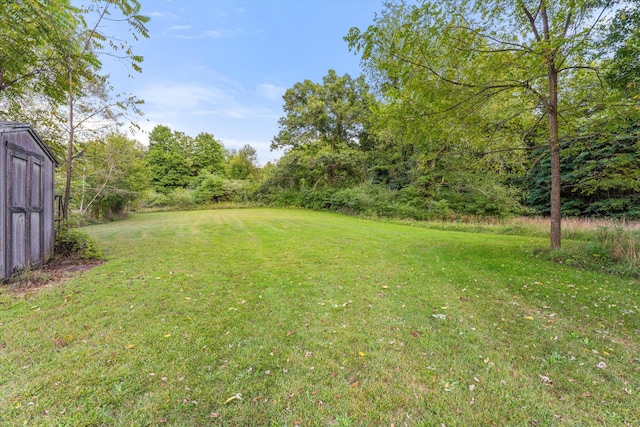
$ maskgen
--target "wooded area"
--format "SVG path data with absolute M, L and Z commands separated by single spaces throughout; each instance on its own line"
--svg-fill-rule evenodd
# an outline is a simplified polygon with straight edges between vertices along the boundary
M 274 163 L 259 165 L 255 148 L 229 149 L 207 131 L 194 136 L 160 125 L 150 133 L 148 148 L 122 134 L 123 122 L 140 113 L 140 100 L 129 94 L 114 94 L 101 68 L 101 55 L 119 56 L 139 72 L 142 58 L 133 53 L 131 45 L 101 32 L 108 20 L 126 20 L 134 38 L 148 36 L 138 0 L 93 0 L 86 9 L 73 6 L 69 0 L 29 1 L 1 3 L 2 36 L 7 42 L 0 46 L 0 108 L 5 119 L 31 123 L 63 161 L 57 192 L 64 195 L 64 217 L 71 211 L 101 219 L 116 218 L 132 208 L 186 207 L 228 201 L 323 209 L 357 214 L 419 219 L 532 214 L 551 217 L 551 248 L 560 247 L 560 216 L 640 218 L 640 160 L 639 115 L 640 45 L 638 1 L 493 1 L 389 2 L 367 29 L 352 28 L 345 37 L 350 49 L 360 56 L 366 76 L 341 75 L 330 69 L 321 82 L 302 81 L 286 91 L 278 132 L 271 145 L 286 152 Z

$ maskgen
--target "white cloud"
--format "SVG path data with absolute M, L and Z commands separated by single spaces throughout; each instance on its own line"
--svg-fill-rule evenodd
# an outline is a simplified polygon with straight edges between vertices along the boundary
M 258 85 L 257 90 L 257 94 L 265 98 L 274 100 L 278 99 L 278 100 L 282 98 L 287 89 L 271 84 L 266 83 Z
M 143 89 L 140 93 L 140 97 L 145 100 L 145 104 L 155 110 L 167 110 L 172 111 L 193 109 L 203 104 L 215 104 L 221 102 L 228 102 L 232 100 L 232 96 L 223 89 L 207 85 L 185 84 L 157 84 Z
M 194 34 L 178 34 L 173 36 L 180 39 L 191 40 L 203 39 L 220 38 L 233 38 L 241 36 L 246 33 L 241 29 L 210 29 Z
M 244 92 L 245 88 L 242 84 L 233 78 L 232 78 L 220 73 L 213 69 L 206 66 L 200 66 L 194 67 L 194 70 L 201 74 L 202 74 L 202 79 L 216 85 L 221 85 L 227 88 L 226 90 L 229 92 Z
M 202 38 L 217 38 L 222 36 L 222 32 L 217 30 L 206 30 L 208 31 L 204 31 L 201 35 Z
M 179 31 L 192 29 L 190 25 L 172 25 L 166 30 L 171 31 Z
M 145 82 L 145 87 L 138 88 L 138 96 L 146 101 L 143 107 L 145 115 L 140 122 L 140 126 L 146 133 L 139 133 L 132 137 L 148 146 L 148 134 L 156 125 L 161 124 L 193 136 L 200 132 L 210 132 L 223 141 L 228 148 L 240 148 L 247 143 L 257 149 L 261 164 L 277 158 L 282 153 L 270 151 L 270 139 L 274 132 L 277 121 L 280 116 L 279 103 L 272 100 L 275 96 L 282 93 L 284 89 L 268 84 L 258 85 L 256 90 L 247 90 L 234 79 L 204 67 L 198 74 L 203 72 L 207 75 L 206 84 L 186 83 L 171 80 Z M 260 133 L 269 135 L 267 140 L 261 141 Z M 193 76 L 185 76 L 185 81 L 195 81 Z M 263 95 L 258 97 L 257 90 Z
M 196 116 L 217 116 L 240 120 L 245 119 L 252 119 L 256 118 L 261 119 L 272 119 L 276 120 L 280 117 L 271 110 L 264 108 L 258 108 L 246 107 L 234 101 L 226 105 L 224 105 L 219 108 L 211 109 L 206 109 L 192 110 L 189 114 Z

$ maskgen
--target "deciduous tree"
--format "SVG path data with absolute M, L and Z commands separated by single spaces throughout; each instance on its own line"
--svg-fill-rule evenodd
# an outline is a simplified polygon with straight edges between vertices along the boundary
M 227 166 L 227 174 L 230 179 L 257 179 L 259 170 L 257 152 L 251 145 L 246 144 L 238 150 L 230 150 Z
M 343 181 L 345 173 L 349 175 L 348 179 L 355 177 L 364 180 L 363 156 L 362 151 L 371 148 L 371 137 L 369 133 L 369 122 L 370 110 L 375 100 L 363 75 L 355 79 L 347 74 L 339 77 L 334 70 L 330 70 L 321 84 L 307 80 L 296 84 L 285 92 L 283 109 L 286 115 L 279 119 L 279 132 L 272 141 L 271 149 L 282 148 L 302 151 L 289 157 L 311 160 L 315 167 L 323 170 L 323 178 L 316 181 L 314 185 L 322 181 L 331 186 L 336 182 Z
M 116 20 L 127 22 L 136 41 L 139 36 L 148 37 L 148 31 L 145 25 L 150 19 L 140 13 L 140 3 L 136 0 L 92 0 L 88 7 L 74 10 L 75 14 L 71 16 L 76 24 L 73 28 L 56 26 L 55 21 L 51 19 L 54 36 L 52 40 L 56 50 L 56 58 L 66 74 L 65 91 L 67 96 L 68 134 L 66 161 L 66 182 L 63 200 L 63 219 L 68 219 L 76 130 L 82 127 L 89 118 L 104 114 L 111 117 L 111 110 L 125 111 L 130 108 L 139 113 L 136 107 L 141 103 L 134 97 L 130 97 L 110 103 L 106 101 L 99 103 L 96 110 L 84 110 L 79 120 L 76 115 L 80 106 L 79 99 L 86 95 L 90 88 L 104 78 L 99 73 L 102 65 L 98 57 L 104 54 L 113 55 L 128 62 L 135 71 L 141 72 L 140 64 L 143 58 L 133 54 L 130 45 L 127 41 L 117 39 L 102 30 L 109 21 L 114 21 L 112 14 L 119 14 Z
M 185 188 L 191 183 L 192 179 L 202 173 L 223 175 L 225 171 L 225 150 L 221 143 L 216 140 L 213 135 L 206 133 L 200 133 L 194 138 L 179 131 L 173 131 L 168 126 L 158 125 L 152 131 L 149 136 L 149 147 L 146 159 L 149 166 L 152 186 L 159 192 L 166 193 L 178 187 Z
M 79 23 L 79 9 L 72 6 L 69 0 L 23 0 L 19 1 L 0 1 L 0 36 L 2 40 L 0 47 L 0 96 L 10 99 L 34 92 L 43 94 L 60 101 L 65 97 L 64 82 L 66 76 L 59 60 L 59 54 L 56 50 L 57 41 L 56 36 L 59 32 L 71 34 Z M 65 41 L 70 49 L 77 49 L 79 40 L 70 38 Z
M 101 140 L 96 140 L 86 143 L 83 149 L 85 153 L 80 162 L 82 174 L 80 186 L 80 209 L 81 213 L 91 212 L 94 217 L 107 218 L 120 216 L 131 203 L 140 198 L 149 185 L 148 171 L 144 159 L 144 149 L 139 142 L 131 139 L 120 133 L 111 133 Z
M 439 128 L 447 136 L 439 141 L 446 144 L 462 139 L 490 141 L 492 128 L 498 125 L 501 130 L 517 119 L 527 123 L 531 116 L 534 126 L 546 121 L 548 145 L 551 162 L 551 223 L 550 248 L 559 248 L 561 243 L 560 176 L 560 115 L 563 110 L 562 94 L 565 82 L 577 73 L 588 71 L 597 72 L 590 60 L 596 37 L 596 28 L 614 2 L 529 0 L 502 0 L 484 1 L 446 0 L 442 1 L 422 1 L 414 6 L 402 2 L 391 4 L 365 32 L 353 27 L 346 38 L 352 48 L 362 53 L 363 63 L 379 83 L 382 90 L 395 103 L 412 105 L 415 98 L 424 100 L 418 105 L 430 108 L 415 111 L 406 121 L 419 122 L 429 116 L 434 122 L 444 117 L 445 124 L 457 126 L 457 130 Z M 510 148 L 519 148 L 524 139 L 518 138 Z M 487 121 L 491 116 L 499 119 Z
M 367 144 L 369 135 L 367 130 L 369 109 L 375 101 L 363 76 L 353 79 L 350 75 L 338 76 L 334 70 L 329 70 L 321 85 L 308 80 L 296 84 L 285 92 L 283 98 L 285 115 L 278 120 L 280 131 L 272 141 L 271 148 L 290 148 L 312 143 L 317 143 L 337 148 L 343 146 L 357 147 Z

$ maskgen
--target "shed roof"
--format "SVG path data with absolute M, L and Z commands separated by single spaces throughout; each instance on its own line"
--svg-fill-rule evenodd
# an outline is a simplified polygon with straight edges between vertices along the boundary
M 42 149 L 43 151 L 54 163 L 56 166 L 60 165 L 58 160 L 50 149 L 39 136 L 30 124 L 20 122 L 6 121 L 0 120 L 0 133 L 17 132 L 23 131 L 28 132 Z

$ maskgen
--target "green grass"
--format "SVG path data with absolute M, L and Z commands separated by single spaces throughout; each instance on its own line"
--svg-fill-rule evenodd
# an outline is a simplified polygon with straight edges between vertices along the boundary
M 441 231 L 362 220 L 333 214 L 294 210 L 246 209 L 143 214 L 126 221 L 84 228 L 101 243 L 108 262 L 65 283 L 31 293 L 18 293 L 5 289 L 0 296 L 0 425 L 225 426 L 378 426 L 382 425 L 609 426 L 640 424 L 640 282 L 581 270 L 532 257 L 533 249 L 549 244 L 544 238 Z M 224 401 L 240 392 L 243 400 Z

